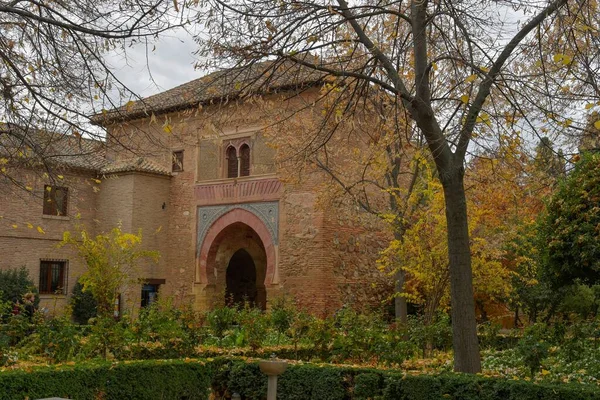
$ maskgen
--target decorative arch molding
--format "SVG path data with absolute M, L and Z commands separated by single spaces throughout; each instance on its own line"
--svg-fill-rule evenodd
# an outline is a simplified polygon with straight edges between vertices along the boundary
M 197 257 L 202 253 L 198 253 L 209 229 L 218 218 L 235 209 L 241 209 L 249 212 L 259 218 L 269 231 L 271 235 L 273 243 L 277 245 L 278 239 L 279 203 L 275 201 L 270 202 L 262 202 L 209 206 L 198 207 L 197 246 Z
M 272 284 L 275 277 L 276 257 L 278 202 L 269 203 L 255 203 L 240 205 L 198 207 L 198 243 L 197 256 L 198 262 L 197 281 L 204 284 L 213 284 L 215 277 L 207 271 L 215 263 L 216 251 L 222 239 L 222 232 L 228 227 L 237 223 L 245 224 L 255 231 L 261 241 L 266 253 L 266 271 L 264 285 L 268 286 Z M 262 205 L 260 215 L 256 211 L 256 205 Z M 264 205 L 270 204 L 271 208 Z

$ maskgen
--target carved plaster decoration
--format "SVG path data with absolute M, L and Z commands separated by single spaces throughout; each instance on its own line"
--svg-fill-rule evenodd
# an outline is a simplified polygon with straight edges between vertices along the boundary
M 199 253 L 202 245 L 210 227 L 218 218 L 235 209 L 243 209 L 255 215 L 265 224 L 271 235 L 274 244 L 278 245 L 278 230 L 279 204 L 276 200 L 271 202 L 262 202 L 238 204 L 221 205 L 211 206 L 204 206 L 198 207 L 198 222 L 197 253 Z

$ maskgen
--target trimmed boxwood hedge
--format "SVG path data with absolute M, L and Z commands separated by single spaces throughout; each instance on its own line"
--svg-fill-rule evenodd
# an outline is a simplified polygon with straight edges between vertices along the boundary
M 226 398 L 234 392 L 239 392 L 244 400 L 264 400 L 267 391 L 266 378 L 260 371 L 256 361 L 218 358 L 213 360 L 141 361 L 120 363 L 82 364 L 73 366 L 47 367 L 25 371 L 21 370 L 0 372 L 0 399 L 34 399 L 57 396 L 75 399 L 141 399 L 199 399 L 206 400 L 212 390 L 215 399 Z M 298 364 L 289 366 L 287 371 L 279 378 L 278 399 L 287 400 L 448 400 L 600 400 L 600 391 L 595 387 L 572 384 L 553 385 L 461 374 L 417 375 L 408 375 L 393 371 L 328 365 Z
M 208 363 L 177 361 L 134 361 L 136 362 L 115 364 L 105 363 L 93 365 L 87 364 L 76 365 L 72 367 L 38 368 L 28 371 L 21 370 L 0 372 L 0 400 L 10 400 L 37 399 L 55 397 L 86 400 L 99 399 L 126 399 L 135 400 L 162 399 L 167 400 L 196 399 L 207 400 L 214 372 L 212 365 Z

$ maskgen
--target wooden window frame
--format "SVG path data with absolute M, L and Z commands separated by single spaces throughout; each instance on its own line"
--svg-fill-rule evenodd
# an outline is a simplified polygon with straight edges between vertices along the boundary
M 251 153 L 250 146 L 246 143 L 242 143 L 239 148 L 238 165 L 239 176 L 241 177 L 250 176 L 251 168 L 251 163 L 250 161 L 251 157 Z M 246 151 L 246 154 L 243 153 Z
M 172 172 L 183 172 L 184 170 L 184 150 L 178 150 L 172 152 Z
M 239 174 L 238 163 L 239 161 L 236 147 L 232 145 L 228 145 L 225 150 L 226 178 L 237 178 Z
M 252 155 L 252 150 L 250 144 L 250 138 L 245 137 L 241 139 L 233 140 L 228 141 L 224 148 L 224 173 L 224 177 L 227 179 L 234 179 L 242 177 L 246 177 L 251 175 Z M 242 151 L 246 148 L 247 150 L 247 157 L 243 157 Z M 232 155 L 235 155 L 235 161 L 229 161 L 233 160 Z
M 66 282 L 68 265 L 68 261 L 64 260 L 40 260 L 40 267 L 38 288 L 40 294 L 55 294 L 62 295 L 66 294 Z M 52 278 L 52 266 L 60 265 L 59 276 L 57 286 L 53 289 Z
M 68 216 L 69 192 L 68 187 L 57 187 L 49 185 L 44 185 L 44 192 L 43 215 L 62 216 Z M 59 208 L 56 199 L 56 195 L 59 191 L 63 193 L 63 198 L 62 207 Z

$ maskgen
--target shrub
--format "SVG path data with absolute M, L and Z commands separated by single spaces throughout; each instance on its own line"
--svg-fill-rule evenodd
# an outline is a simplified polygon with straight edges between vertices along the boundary
M 238 319 L 243 337 L 242 343 L 249 346 L 254 350 L 260 348 L 269 328 L 269 316 L 265 314 L 259 309 L 247 305 L 238 313 Z
M 550 343 L 548 341 L 548 332 L 545 325 L 537 324 L 526 329 L 522 339 L 518 342 L 517 349 L 521 356 L 524 364 L 529 370 L 532 378 L 541 369 L 542 363 L 548 356 L 549 354 Z
M 0 374 L 0 399 L 12 399 L 60 397 L 85 400 L 94 399 L 120 399 L 139 400 L 154 399 L 175 400 L 188 399 L 207 400 L 213 373 L 212 367 L 203 363 L 178 361 L 139 361 L 126 364 L 103 363 L 95 365 L 77 365 L 73 367 L 42 368 L 30 372 L 22 371 L 7 371 Z
M 294 315 L 298 313 L 298 310 L 288 301 L 286 297 L 275 298 L 272 304 L 270 312 L 271 321 L 278 335 L 278 345 L 281 339 L 281 336 L 286 334 L 290 328 L 294 319 Z
M 234 392 L 239 392 L 244 400 L 261 400 L 265 398 L 267 377 L 260 372 L 257 363 L 236 359 L 220 359 L 211 360 L 143 361 L 116 363 L 85 364 L 70 366 L 47 367 L 24 371 L 6 371 L 0 374 L 0 399 L 40 398 L 58 396 L 75 399 L 177 399 L 226 399 Z M 367 400 L 442 400 L 449 399 L 472 400 L 600 400 L 600 393 L 597 388 L 570 384 L 554 385 L 462 374 L 410 375 L 381 370 L 323 365 L 304 364 L 289 366 L 278 382 L 278 398 L 289 400 Z
M 360 400 L 368 400 L 373 398 L 382 394 L 383 379 L 382 375 L 376 373 L 369 372 L 363 373 L 357 375 L 354 380 L 353 398 Z
M 73 288 L 72 295 L 70 301 L 72 308 L 72 315 L 75 322 L 79 324 L 88 324 L 90 319 L 97 316 L 97 304 L 91 292 L 89 291 L 83 291 L 83 284 L 78 281 Z
M 34 283 L 29 276 L 27 269 L 24 266 L 19 269 L 0 270 L 0 301 L 4 302 L 9 301 L 12 303 L 24 303 L 24 297 L 28 297 L 25 303 L 32 306 L 32 308 L 28 310 L 30 314 L 39 306 L 39 297 L 37 289 Z
M 208 324 L 212 334 L 217 337 L 221 341 L 224 337 L 226 331 L 231 328 L 231 326 L 235 321 L 237 312 L 236 309 L 224 306 L 224 307 L 215 308 L 207 314 L 207 318 Z

